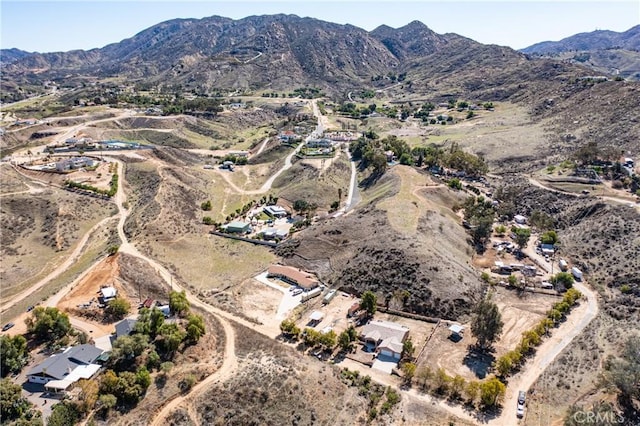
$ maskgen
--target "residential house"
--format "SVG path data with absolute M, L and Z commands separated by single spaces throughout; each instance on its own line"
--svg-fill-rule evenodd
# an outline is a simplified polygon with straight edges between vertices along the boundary
M 102 355 L 103 350 L 89 344 L 84 344 L 68 348 L 62 353 L 53 355 L 31 369 L 27 373 L 28 381 L 32 383 L 44 384 L 46 389 L 57 392 L 67 390 L 72 384 L 81 379 L 88 379 L 92 377 L 100 370 L 101 366 L 95 363 L 98 358 Z
M 363 327 L 359 338 L 363 340 L 368 347 L 374 350 L 380 355 L 392 358 L 398 360 L 401 358 L 404 341 L 408 338 L 409 328 L 393 322 L 385 321 L 373 320 Z
M 273 218 L 280 218 L 285 217 L 289 214 L 288 213 L 285 208 L 282 207 L 277 205 L 272 205 L 264 207 L 263 211 L 269 216 Z
M 275 277 L 280 279 L 293 285 L 296 285 L 305 289 L 311 289 L 319 286 L 320 284 L 319 280 L 314 275 L 296 268 L 282 265 L 272 265 L 268 267 L 267 276 L 268 278 Z

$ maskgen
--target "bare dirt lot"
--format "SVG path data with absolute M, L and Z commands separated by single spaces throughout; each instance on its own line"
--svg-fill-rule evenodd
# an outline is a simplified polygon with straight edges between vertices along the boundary
M 84 320 L 98 327 L 108 334 L 114 331 L 114 327 L 113 323 L 107 322 L 104 315 L 104 308 L 97 307 L 99 303 L 98 298 L 100 288 L 104 286 L 112 286 L 117 289 L 119 297 L 123 297 L 132 302 L 127 296 L 119 279 L 119 266 L 117 256 L 111 256 L 106 258 L 83 279 L 79 282 L 77 286 L 59 302 L 57 307 L 62 311 L 76 317 L 80 317 Z M 135 313 L 137 304 L 134 302 L 132 305 L 133 309 L 131 313 Z
M 542 318 L 553 303 L 557 301 L 556 297 L 526 292 L 519 295 L 516 291 L 497 287 L 493 299 L 500 309 L 504 325 L 502 334 L 494 346 L 496 351 L 489 357 L 480 356 L 469 349 L 477 342 L 470 332 L 470 323 L 462 323 L 465 328 L 463 340 L 456 342 L 450 338 L 452 334 L 445 322 L 441 323 L 437 328 L 419 360 L 419 364 L 435 368 L 442 367 L 451 375 L 459 374 L 468 380 L 485 377 L 493 361 L 516 346 L 520 339 L 523 332 L 529 330 Z

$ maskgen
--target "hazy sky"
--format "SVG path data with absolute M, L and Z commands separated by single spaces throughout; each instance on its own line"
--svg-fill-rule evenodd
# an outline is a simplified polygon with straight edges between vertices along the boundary
M 397 28 L 418 19 L 437 33 L 453 32 L 483 42 L 509 46 L 516 49 L 523 48 L 540 41 L 561 39 L 576 33 L 604 29 L 624 31 L 640 23 L 640 0 L 610 1 L 508 1 L 451 0 L 445 1 L 420 0 L 392 2 L 380 1 L 318 1 L 302 0 L 274 2 L 270 1 L 217 1 L 213 0 L 185 1 L 104 0 L 62 1 L 0 0 L 1 28 L 0 47 L 45 52 L 96 48 L 128 38 L 157 23 L 174 18 L 199 18 L 216 15 L 237 19 L 252 15 L 283 13 L 307 16 L 338 23 L 349 23 L 370 31 L 382 23 Z

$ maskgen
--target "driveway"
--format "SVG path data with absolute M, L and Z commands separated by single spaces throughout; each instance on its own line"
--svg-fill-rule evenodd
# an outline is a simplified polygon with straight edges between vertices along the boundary
M 397 367 L 398 360 L 391 357 L 386 356 L 382 355 L 379 355 L 373 363 L 371 368 L 384 372 L 388 374 L 392 374 L 392 370 Z
M 282 283 L 282 285 L 277 284 L 267 278 L 267 272 L 264 272 L 253 278 L 262 283 L 283 293 L 283 295 L 277 311 L 276 318 L 279 320 L 285 319 L 290 311 L 300 304 L 302 295 L 300 294 L 295 296 L 288 290 L 292 287 L 287 284 Z M 289 287 L 284 287 L 285 285 Z

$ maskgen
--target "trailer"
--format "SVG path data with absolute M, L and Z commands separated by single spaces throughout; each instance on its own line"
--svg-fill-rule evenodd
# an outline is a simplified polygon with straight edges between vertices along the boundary
M 563 271 L 567 271 L 568 269 L 568 262 L 566 260 L 562 259 L 561 258 L 559 262 L 559 266 L 562 272 Z
M 301 297 L 301 302 L 304 302 L 318 296 L 322 293 L 322 289 L 319 287 L 316 288 L 307 292 L 304 292 Z
M 571 270 L 572 275 L 573 275 L 576 280 L 581 281 L 583 276 L 583 274 L 581 270 L 576 267 L 572 267 Z
M 333 289 L 335 290 L 331 290 L 324 296 L 323 301 L 322 303 L 325 304 L 325 305 L 330 303 L 337 293 L 337 290 Z

